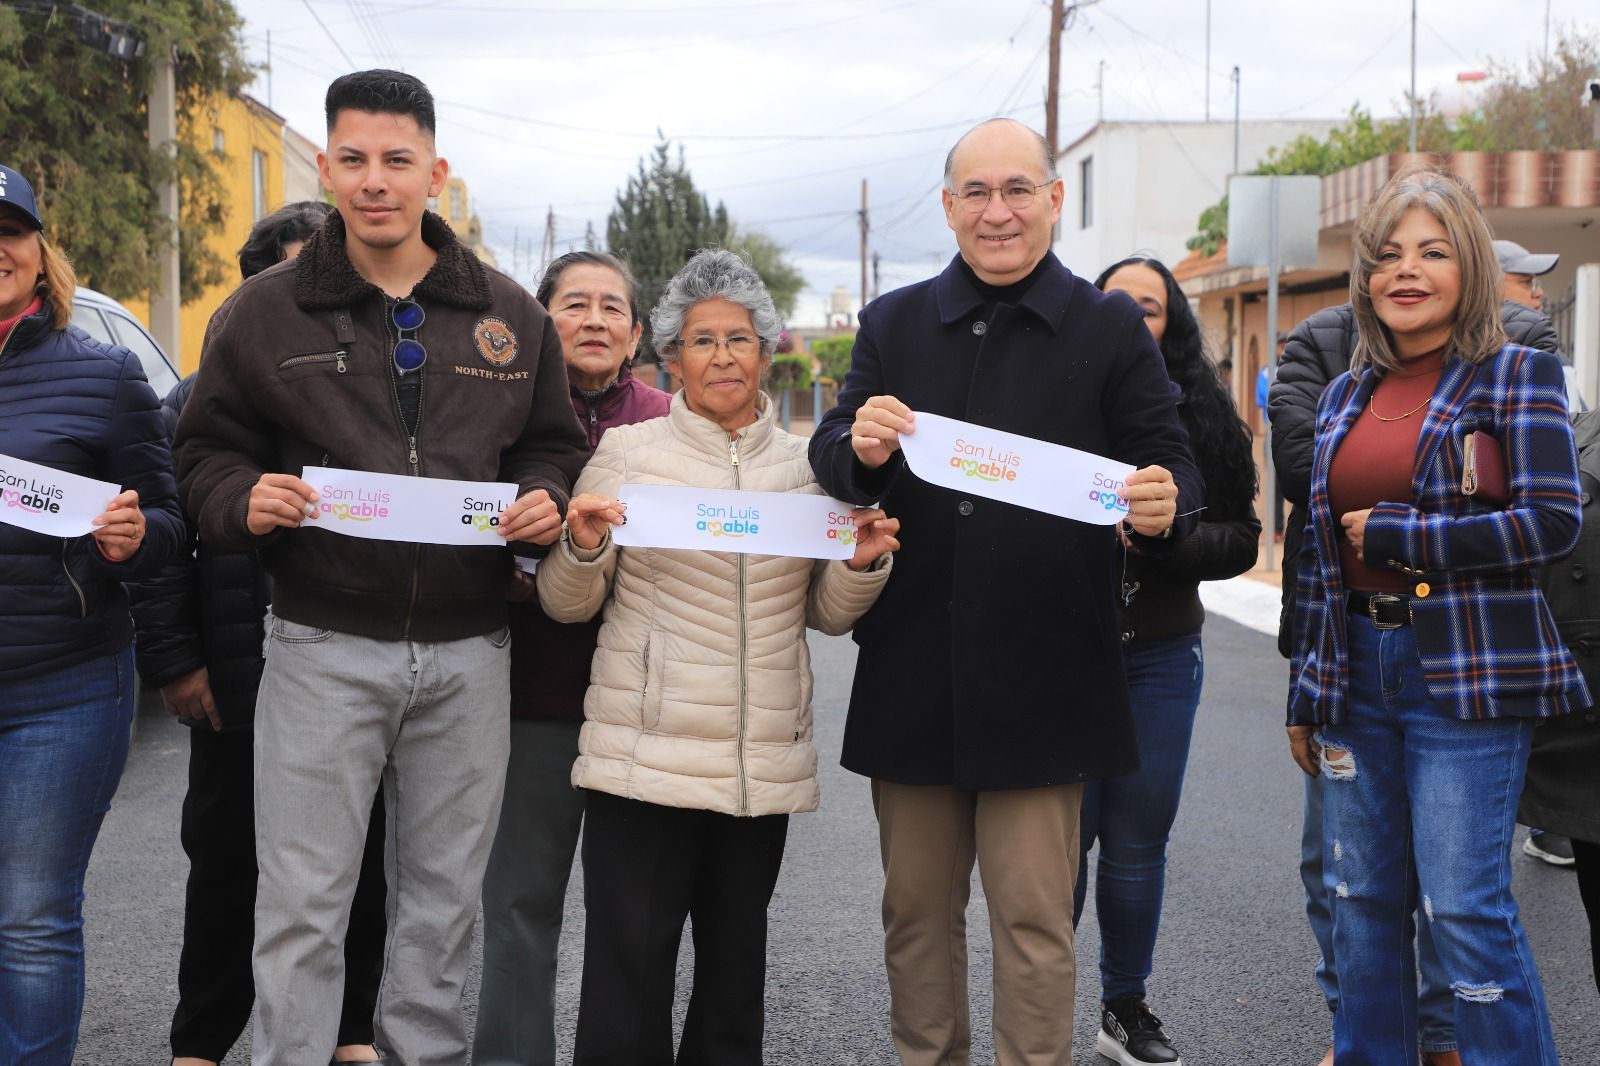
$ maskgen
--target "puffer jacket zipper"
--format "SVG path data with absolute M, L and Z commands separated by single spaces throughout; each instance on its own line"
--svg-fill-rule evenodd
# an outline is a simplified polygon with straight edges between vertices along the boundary
M 737 571 L 736 596 L 737 601 L 738 673 L 736 754 L 739 786 L 739 798 L 738 815 L 745 816 L 749 813 L 745 744 L 747 725 L 747 666 L 746 553 L 736 553 Z M 741 489 L 738 443 L 738 436 L 730 436 L 729 449 L 735 491 Z
M 83 589 L 70 572 L 68 561 L 68 552 L 72 540 L 63 538 L 61 542 L 60 560 L 64 575 L 76 594 L 80 605 L 80 619 L 87 619 L 87 598 Z M 0 360 L 3 360 L 12 337 L 16 334 L 22 324 L 19 320 L 0 342 Z
M 72 542 L 68 539 L 62 539 L 60 559 L 64 574 L 76 593 L 80 604 L 80 618 L 87 618 L 87 600 L 83 589 L 71 574 L 68 562 L 68 549 Z

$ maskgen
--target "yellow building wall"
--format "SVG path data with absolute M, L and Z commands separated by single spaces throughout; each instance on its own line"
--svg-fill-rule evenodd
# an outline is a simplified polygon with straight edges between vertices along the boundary
M 283 119 L 249 97 L 220 97 L 207 107 L 207 114 L 195 124 L 202 148 L 215 149 L 220 137 L 219 175 L 224 192 L 224 226 L 207 240 L 211 250 L 228 264 L 227 279 L 181 307 L 180 352 L 168 353 L 184 375 L 198 367 L 206 326 L 215 310 L 238 285 L 237 254 L 257 219 L 284 204 Z M 265 180 L 259 205 L 254 174 L 256 152 L 263 154 Z M 129 308 L 149 323 L 149 303 L 135 303 Z

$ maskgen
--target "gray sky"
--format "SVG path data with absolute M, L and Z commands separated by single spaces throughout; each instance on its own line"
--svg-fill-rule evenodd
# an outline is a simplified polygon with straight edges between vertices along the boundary
M 531 245 L 533 262 L 517 273 L 531 283 L 547 209 L 555 210 L 558 252 L 580 241 L 590 221 L 601 236 L 612 199 L 661 132 L 683 145 L 696 183 L 744 226 L 763 229 L 788 248 L 808 280 L 794 322 L 815 325 L 832 286 L 858 287 L 856 211 L 865 177 L 884 290 L 936 273 L 955 249 L 937 200 L 944 153 L 967 124 L 1008 113 L 1042 130 L 1048 12 L 1046 0 L 266 0 L 238 0 L 252 60 L 273 63 L 251 89 L 314 141 L 322 141 L 322 97 L 329 80 L 352 67 L 397 66 L 426 80 L 439 103 L 439 148 L 465 180 L 503 268 L 511 271 L 515 235 Z M 1241 66 L 1243 118 L 1336 118 L 1358 100 L 1382 116 L 1398 113 L 1409 78 L 1410 5 L 1401 0 L 1212 0 L 1210 106 L 1214 120 L 1233 116 L 1230 67 Z M 1206 0 L 1104 0 L 1079 12 L 1063 43 L 1062 145 L 1091 126 L 1102 103 L 1095 82 L 1104 59 L 1103 109 L 1107 120 L 1199 121 L 1205 114 Z M 1498 61 L 1519 64 L 1544 47 L 1546 0 L 1419 0 L 1418 86 L 1448 106 L 1456 99 L 1456 74 Z M 1592 0 L 1548 0 L 1553 39 L 1564 25 L 1600 29 Z

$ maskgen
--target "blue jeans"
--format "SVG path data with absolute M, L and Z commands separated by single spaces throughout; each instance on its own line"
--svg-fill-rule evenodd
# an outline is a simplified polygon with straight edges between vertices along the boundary
M 1103 1001 L 1145 995 L 1145 982 L 1151 972 L 1163 901 L 1166 848 L 1178 808 L 1203 677 L 1203 654 L 1199 632 L 1188 636 L 1132 641 L 1124 645 L 1123 654 L 1141 766 L 1134 774 L 1085 784 L 1080 819 L 1081 860 L 1074 895 L 1074 926 L 1084 907 L 1088 851 L 1099 839 L 1096 891 L 1097 915 L 1101 937 L 1100 969 Z
M 1332 910 L 1338 878 L 1334 867 L 1324 861 L 1326 847 L 1323 806 L 1326 781 L 1321 777 L 1306 777 L 1300 872 L 1305 889 L 1307 917 L 1320 952 L 1314 973 L 1331 1013 L 1337 1014 L 1339 1002 L 1338 969 L 1332 941 Z M 1416 924 L 1416 954 L 1420 977 L 1418 1013 L 1422 1050 L 1430 1052 L 1457 1050 L 1453 997 L 1427 923 Z
M 1339 977 L 1339 1008 L 1335 1020 L 1335 1056 L 1341 1066 L 1379 1066 L 1414 1061 L 1419 1039 L 1411 924 L 1418 901 L 1454 994 L 1455 1029 L 1474 1066 L 1558 1066 L 1540 979 L 1511 892 L 1511 846 L 1534 723 L 1525 717 L 1463 722 L 1435 703 L 1426 687 L 1412 627 L 1380 631 L 1368 620 L 1354 616 L 1348 619 L 1350 679 L 1346 722 L 1321 730 L 1325 839 L 1335 885 L 1332 936 Z
M 10 1066 L 65 1066 L 73 1059 L 84 995 L 82 892 L 90 854 L 125 765 L 136 698 L 132 647 L 57 672 L 0 684 L 0 1061 Z

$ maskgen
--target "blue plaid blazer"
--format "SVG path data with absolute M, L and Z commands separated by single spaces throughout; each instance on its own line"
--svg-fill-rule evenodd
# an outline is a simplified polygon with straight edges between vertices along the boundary
M 1412 618 L 1426 681 L 1437 704 L 1463 719 L 1566 714 L 1590 706 L 1592 699 L 1574 659 L 1562 642 L 1538 585 L 1538 567 L 1573 550 L 1581 523 L 1580 488 L 1561 366 L 1555 356 L 1510 344 L 1478 366 L 1455 357 L 1447 364 L 1428 408 L 1415 456 L 1410 501 L 1379 503 L 1364 529 L 1364 558 L 1400 570 L 1413 579 Z M 1348 683 L 1345 589 L 1337 550 L 1342 527 L 1330 507 L 1327 481 L 1334 454 L 1368 403 L 1380 376 L 1369 371 L 1357 379 L 1347 372 L 1329 384 L 1318 406 L 1307 528 L 1299 566 L 1288 716 L 1289 724 L 1337 724 L 1343 720 Z M 1461 494 L 1463 438 L 1476 429 L 1496 437 L 1504 453 L 1512 500 L 1501 510 Z

